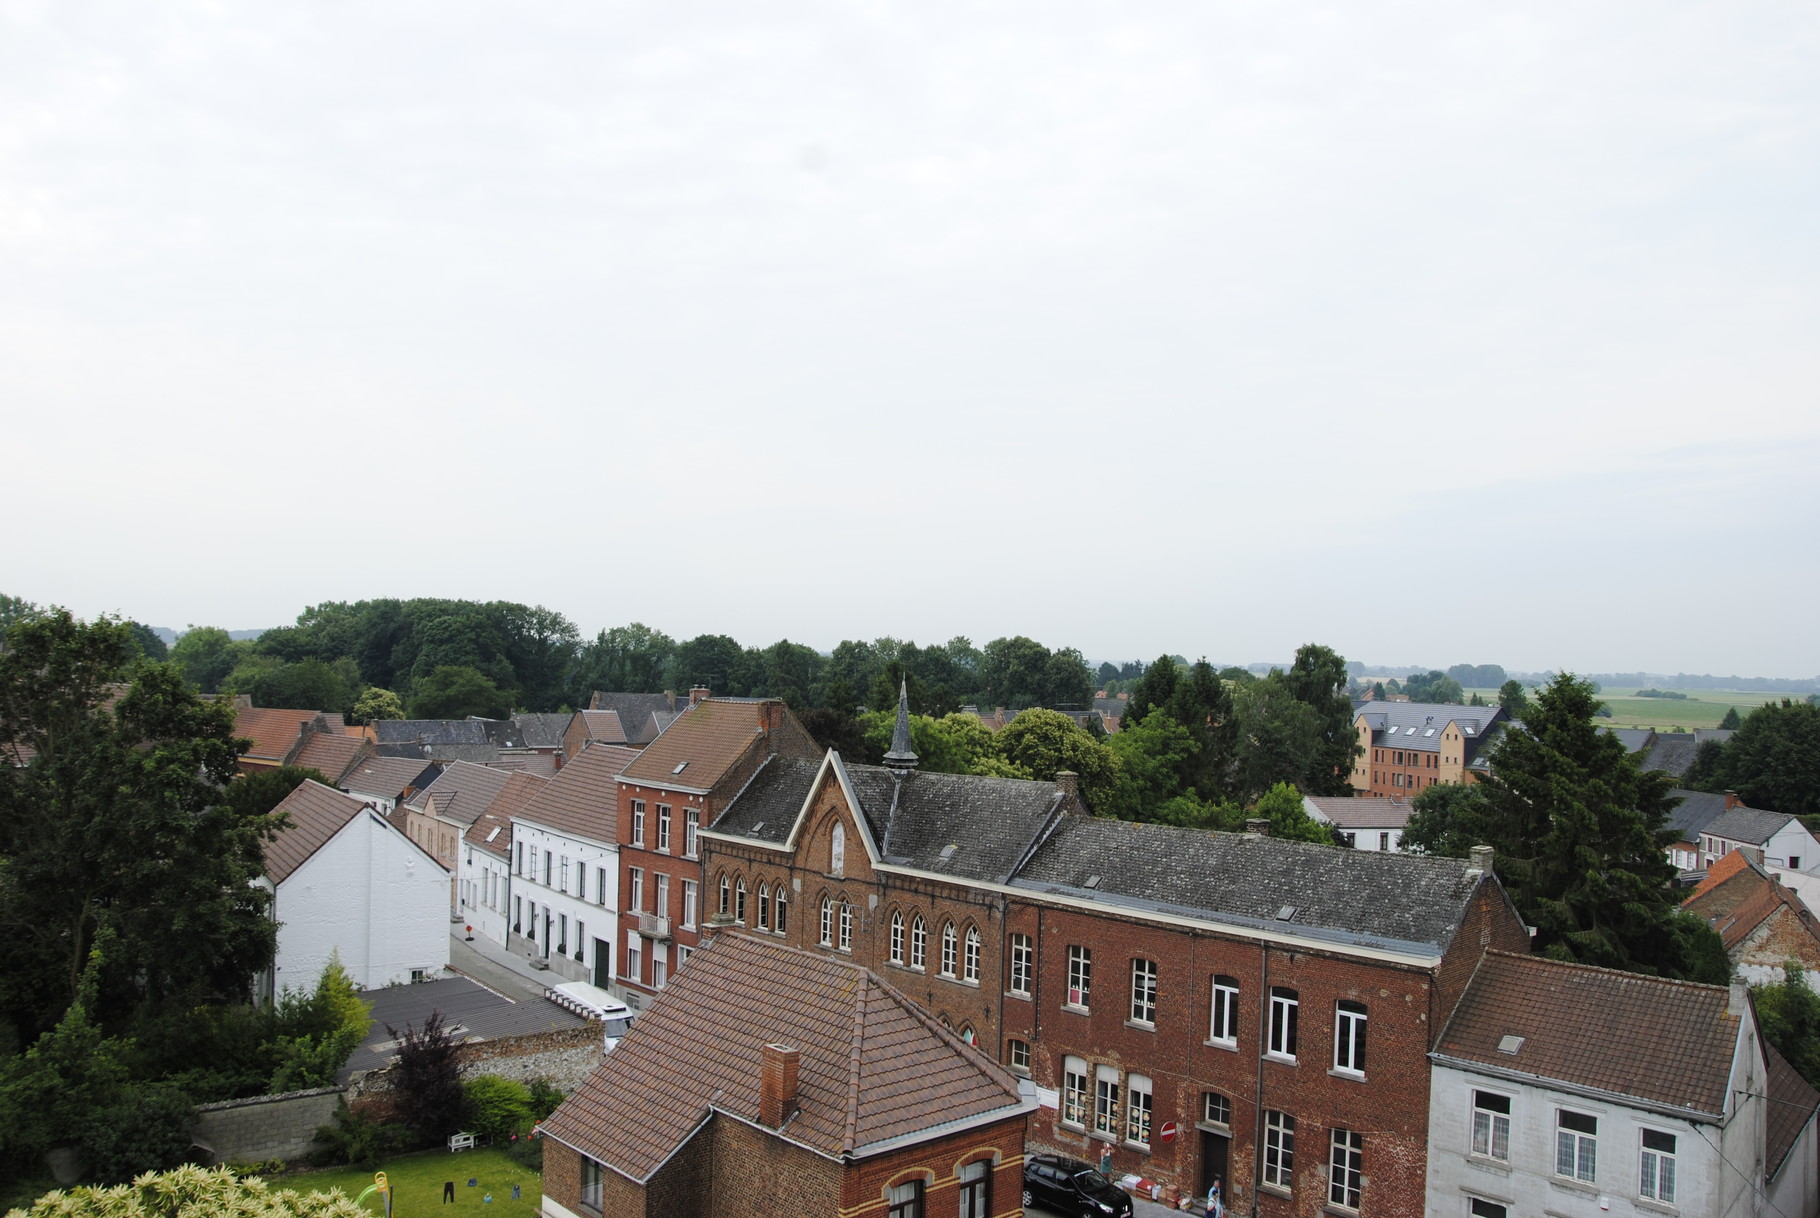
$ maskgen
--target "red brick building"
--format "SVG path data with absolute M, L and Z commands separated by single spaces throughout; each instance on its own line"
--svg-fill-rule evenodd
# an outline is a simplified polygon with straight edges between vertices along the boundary
M 702 879 L 699 836 L 765 761 L 773 757 L 813 758 L 821 751 L 781 700 L 711 698 L 701 690 L 691 692 L 696 701 L 627 765 L 618 778 L 617 838 L 619 865 L 619 982 L 631 1006 L 662 989 L 698 944 L 701 923 L 709 909 Z
M 965 1046 L 868 969 L 738 933 L 716 934 L 582 1086 L 544 1123 L 543 1214 L 550 1218 L 713 1218 L 736 1214 L 776 1214 L 804 1218 L 992 1218 L 1020 1214 L 1025 1123 L 1033 1106 L 1012 1074 Z
M 1528 934 L 1490 870 L 1489 851 L 1472 861 L 1405 856 L 1086 817 L 1065 773 L 1055 784 L 918 772 L 903 729 L 884 767 L 849 765 L 831 751 L 818 766 L 780 757 L 765 764 L 704 835 L 706 875 L 724 919 L 806 950 L 842 957 L 879 972 L 938 1020 L 1035 1083 L 1043 1106 L 1030 1123 L 1032 1142 L 1181 1190 L 1201 1191 L 1217 1175 L 1237 1212 L 1413 1214 L 1423 1211 L 1429 1047 L 1486 947 L 1526 952 Z

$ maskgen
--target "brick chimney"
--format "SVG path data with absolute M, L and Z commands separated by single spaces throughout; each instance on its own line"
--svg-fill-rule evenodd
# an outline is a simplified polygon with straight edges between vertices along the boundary
M 1079 800 L 1078 774 L 1071 771 L 1064 770 L 1056 772 L 1055 781 L 1057 788 L 1072 800 Z
M 1270 836 L 1270 820 L 1265 817 L 1250 817 L 1245 821 L 1245 833 L 1266 837 Z
M 689 705 L 694 706 L 711 696 L 710 687 L 698 685 L 692 687 L 689 691 Z
M 761 1059 L 759 1122 L 768 1128 L 780 1129 L 797 1110 L 797 1090 L 800 1053 L 797 1048 L 779 1043 L 769 1043 L 762 1046 Z
M 1724 793 L 1724 809 L 1729 810 L 1741 806 L 1743 802 L 1735 790 L 1726 790 Z

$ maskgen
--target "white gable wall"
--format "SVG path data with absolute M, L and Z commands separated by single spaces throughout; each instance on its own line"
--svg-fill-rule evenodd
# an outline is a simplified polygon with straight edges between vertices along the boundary
M 357 987 L 366 990 L 411 981 L 414 969 L 433 974 L 446 968 L 449 953 L 448 874 L 375 813 L 363 811 L 278 886 L 273 915 L 279 923 L 276 988 L 312 989 L 333 950 Z

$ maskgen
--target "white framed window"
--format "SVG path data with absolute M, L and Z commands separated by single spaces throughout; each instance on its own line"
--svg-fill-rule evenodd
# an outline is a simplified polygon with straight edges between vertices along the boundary
M 1360 1075 L 1365 1072 L 1366 1052 L 1367 1009 L 1364 1004 L 1342 999 L 1336 1005 L 1334 1054 L 1334 1070 Z
M 1472 1153 L 1503 1162 L 1508 1162 L 1511 1124 L 1510 1113 L 1511 1104 L 1508 1096 L 1490 1092 L 1475 1090 L 1473 1094 L 1472 1129 Z
M 1270 1109 L 1265 1114 L 1265 1145 L 1262 1183 L 1286 1190 L 1293 1188 L 1295 1136 L 1295 1119 L 1288 1114 Z
M 629 870 L 629 908 L 634 911 L 644 911 L 644 873 L 642 868 L 632 866 Z
M 760 930 L 768 930 L 770 919 L 770 890 L 768 885 L 761 883 L 757 891 L 757 915 L 756 928 Z
M 570 878 L 570 858 L 564 854 L 560 859 L 560 891 L 567 892 L 569 888 Z
M 1360 1208 L 1363 1180 L 1362 1161 L 1363 1135 L 1357 1132 L 1336 1128 L 1331 1130 L 1329 1174 L 1329 1203 L 1335 1206 L 1355 1210 Z
M 913 918 L 910 939 L 910 967 L 917 970 L 923 970 L 926 965 L 927 932 L 925 923 L 919 914 Z
M 1641 1136 L 1639 1196 L 1668 1204 L 1675 1203 L 1677 1173 L 1676 1150 L 1677 1144 L 1675 1135 L 1651 1129 L 1642 1129 Z
M 962 980 L 977 984 L 979 980 L 980 968 L 981 938 L 977 928 L 969 926 L 965 934 L 963 944 Z
M 901 965 L 905 963 L 905 925 L 901 912 L 894 912 L 891 918 L 889 944 L 889 958 L 891 963 Z
M 1150 1142 L 1153 1103 L 1151 1079 L 1147 1076 L 1133 1073 L 1126 1076 L 1125 1140 L 1134 1144 L 1147 1147 Z
M 888 1205 L 887 1218 L 925 1218 L 924 1198 L 925 1182 L 921 1178 L 890 1186 L 887 1198 Z
M 1089 1099 L 1089 1081 L 1086 1062 L 1081 1057 L 1067 1056 L 1064 1061 L 1060 1116 L 1061 1123 L 1084 1130 Z
M 1597 1117 L 1564 1109 L 1558 1109 L 1557 1117 L 1556 1174 L 1589 1183 L 1596 1183 L 1597 1161 Z
M 820 911 L 819 941 L 822 946 L 832 946 L 833 940 L 833 904 L 831 898 L 823 897 L 821 902 Z
M 852 907 L 844 898 L 839 905 L 838 939 L 837 946 L 840 951 L 847 952 L 851 950 L 853 929 L 853 916 Z
M 597 904 L 604 906 L 607 900 L 607 875 L 605 867 L 596 867 L 597 878 L 596 891 Z
M 662 990 L 666 985 L 668 978 L 668 946 L 654 943 L 652 951 L 652 989 Z
M 636 982 L 642 982 L 642 949 L 635 938 L 628 942 L 624 957 L 626 979 Z
M 1028 1041 L 1017 1038 L 1010 1038 L 1007 1042 L 1007 1062 L 1013 1069 L 1027 1074 L 1030 1070 L 1031 1054 L 1031 1048 Z
M 697 924 L 699 897 L 698 882 L 692 879 L 684 879 L 683 884 L 683 897 L 682 924 L 684 928 L 694 929 Z
M 646 812 L 645 801 L 634 799 L 632 803 L 632 844 L 642 848 L 645 844 L 645 830 Z
M 584 946 L 586 941 L 585 922 L 578 919 L 576 925 L 576 942 L 574 957 L 577 961 L 584 961 Z
M 1236 1047 L 1239 1010 L 1239 983 L 1236 978 L 1226 975 L 1217 975 L 1212 979 L 1209 1041 L 1229 1047 Z
M 747 913 L 747 891 L 743 877 L 738 877 L 735 882 L 734 891 L 734 920 L 741 925 L 745 925 Z
M 669 853 L 671 848 L 671 837 L 672 811 L 669 805 L 658 804 L 657 809 L 657 848 L 660 852 Z
M 660 873 L 655 876 L 655 896 L 654 911 L 661 916 L 669 917 L 670 907 L 669 901 L 670 893 L 670 876 Z
M 543 853 L 543 886 L 548 887 L 553 887 L 553 877 L 554 873 L 553 864 L 553 853 L 546 849 Z
M 946 922 L 943 927 L 941 935 L 941 949 L 940 974 L 945 977 L 954 977 L 956 973 L 958 939 L 956 930 L 952 922 Z
M 1229 1127 L 1231 1120 L 1231 1103 L 1230 1098 L 1219 1092 L 1203 1092 L 1203 1122 Z
M 699 840 L 700 812 L 698 808 L 690 807 L 685 810 L 685 829 L 684 852 L 687 857 L 693 858 L 698 856 L 699 850 Z
M 774 891 L 773 906 L 773 928 L 776 933 L 783 934 L 787 932 L 787 908 L 788 904 L 785 887 L 781 882 Z
M 1119 1132 L 1120 1087 L 1117 1067 L 1099 1064 L 1095 1069 L 1093 1128 L 1095 1132 L 1116 1138 Z
M 1027 997 L 1031 992 L 1033 965 L 1033 950 L 1031 936 L 1014 933 L 1011 937 L 1010 992 Z
M 1068 978 L 1067 1005 L 1083 1009 L 1089 1009 L 1092 965 L 1091 948 L 1072 944 L 1068 949 Z
M 718 913 L 723 916 L 729 915 L 731 911 L 731 882 L 729 877 L 722 875 L 718 885 Z
M 1291 1062 L 1295 1061 L 1297 1052 L 1297 1029 L 1299 1013 L 1299 1000 L 1297 991 L 1283 987 L 1272 987 L 1270 993 L 1269 1030 L 1267 1049 L 1269 1054 Z
M 1154 1026 L 1156 1016 L 1157 994 L 1157 967 L 1154 961 L 1142 959 L 1133 959 L 1131 972 L 1130 1021 Z

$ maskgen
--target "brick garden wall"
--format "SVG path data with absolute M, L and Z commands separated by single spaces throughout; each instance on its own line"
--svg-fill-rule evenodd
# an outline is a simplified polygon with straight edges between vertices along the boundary
M 591 1021 L 581 1026 L 468 1043 L 457 1047 L 458 1072 L 464 1081 L 491 1073 L 526 1083 L 537 1078 L 546 1078 L 566 1094 L 574 1091 L 603 1058 L 603 1028 L 599 1022 Z M 375 1119 L 390 1120 L 396 1113 L 389 1067 L 357 1074 L 346 1089 L 350 1107 Z

